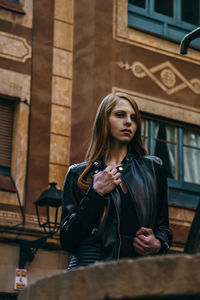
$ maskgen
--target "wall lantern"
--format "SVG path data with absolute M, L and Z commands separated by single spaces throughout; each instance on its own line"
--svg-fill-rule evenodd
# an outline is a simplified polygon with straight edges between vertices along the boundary
M 38 200 L 34 202 L 36 210 L 39 226 L 43 228 L 44 232 L 50 236 L 58 232 L 59 228 L 58 215 L 58 210 L 61 205 L 62 201 L 63 191 L 56 188 L 57 183 L 53 182 L 50 183 L 50 188 L 44 191 L 40 196 Z M 45 221 L 42 221 L 42 217 L 41 215 L 43 211 L 43 214 L 46 210 L 46 216 L 44 217 Z
M 46 235 L 34 241 L 28 241 L 20 240 L 20 249 L 19 268 L 24 269 L 26 262 L 31 262 L 34 258 L 35 254 L 39 247 L 44 247 L 46 243 L 47 238 L 52 236 L 58 232 L 60 223 L 58 221 L 58 210 L 62 203 L 63 191 L 56 188 L 56 182 L 50 182 L 50 188 L 44 191 L 40 196 L 34 203 L 36 210 L 39 226 L 42 227 Z

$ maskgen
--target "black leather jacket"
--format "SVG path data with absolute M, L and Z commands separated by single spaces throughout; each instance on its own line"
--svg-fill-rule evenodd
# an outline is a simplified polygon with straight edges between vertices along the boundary
M 99 230 L 102 241 L 104 260 L 110 260 L 119 258 L 120 248 L 120 221 L 119 217 L 120 213 L 120 197 L 118 189 L 114 189 L 111 193 L 103 196 L 99 195 L 91 186 L 86 194 L 82 192 L 77 185 L 78 178 L 85 168 L 88 163 L 84 162 L 79 164 L 73 165 L 69 168 L 64 185 L 64 192 L 60 231 L 60 239 L 62 248 L 72 253 L 78 249 L 83 241 L 87 239 L 91 241 L 94 231 Z M 165 169 L 160 159 L 152 156 L 147 156 L 135 157 L 128 154 L 123 161 L 123 165 L 118 168 L 125 183 L 129 191 L 135 206 L 139 223 L 141 227 L 151 228 L 156 236 L 161 242 L 162 247 L 160 253 L 166 253 L 171 244 L 172 238 L 172 233 L 169 227 L 167 192 L 167 181 Z M 104 162 L 100 159 L 93 162 L 92 176 L 99 171 L 104 169 Z M 105 206 L 107 206 L 106 215 L 102 223 L 100 220 Z

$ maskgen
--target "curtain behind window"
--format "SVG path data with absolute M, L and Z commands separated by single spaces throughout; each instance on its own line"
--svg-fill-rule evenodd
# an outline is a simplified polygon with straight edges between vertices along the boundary
M 187 130 L 183 130 L 183 148 L 184 168 L 184 181 L 193 183 L 200 184 L 200 133 Z
M 175 128 L 171 126 L 161 123 L 156 122 L 155 125 L 155 155 L 162 159 L 162 160 L 165 165 L 167 173 L 167 177 L 175 179 L 176 177 L 176 135 Z

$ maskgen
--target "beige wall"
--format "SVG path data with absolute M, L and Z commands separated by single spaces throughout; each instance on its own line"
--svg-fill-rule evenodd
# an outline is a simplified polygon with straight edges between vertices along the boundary
M 34 32 L 31 33 L 33 22 L 34 1 L 30 0 L 22 0 L 22 6 L 26 15 L 21 15 L 0 8 L 0 21 L 2 25 L 0 32 L 0 94 L 2 95 L 22 99 L 16 106 L 15 112 L 11 174 L 16 184 L 20 197 L 21 203 L 25 208 L 25 201 L 28 201 L 26 193 L 27 183 L 27 165 L 29 161 L 29 120 L 31 112 L 32 96 L 32 79 L 31 67 L 33 56 L 32 42 L 29 38 Z M 49 182 L 54 181 L 58 183 L 58 188 L 62 189 L 65 175 L 70 161 L 71 114 L 72 90 L 73 24 L 73 0 L 55 0 L 54 9 L 53 26 L 52 92 L 51 97 L 50 139 L 49 160 Z M 66 268 L 68 258 L 67 254 L 61 251 L 51 251 L 39 249 L 32 263 L 27 263 L 28 281 L 30 283 L 38 278 L 56 271 Z M 14 290 L 14 283 L 15 269 L 18 268 L 19 258 L 19 244 L 9 243 L 1 243 L 1 249 L 0 268 L 2 271 L 0 275 L 0 292 L 8 292 L 12 293 Z M 5 205 L 6 209 L 0 211 L 0 226 L 13 226 L 22 222 L 22 218 L 16 193 L 11 193 L 7 191 L 0 191 L 0 204 Z M 41 228 L 39 228 L 37 218 L 35 214 L 25 213 L 26 222 L 24 230 L 18 237 L 18 229 L 5 231 L 0 237 L 13 238 L 21 238 L 35 240 L 41 235 Z M 59 245 L 59 235 L 49 242 Z M 26 105 L 22 100 L 27 100 Z M 42 14 L 46 14 L 43 10 Z
M 65 269 L 67 265 L 69 257 L 62 251 L 48 251 L 41 249 L 39 249 L 35 256 L 34 260 L 30 263 L 26 264 L 28 283 L 29 284 L 42 277 L 47 275 L 51 275 L 53 273 Z M 15 272 L 19 265 L 19 259 L 20 249 L 18 244 L 8 244 L 4 243 L 6 244 L 1 244 L 0 257 L 0 266 L 1 270 L 0 275 L 0 292 L 5 292 L 10 293 L 14 292 Z
M 53 66 L 52 82 L 51 117 L 50 147 L 49 170 L 49 182 L 54 181 L 58 183 L 58 188 L 62 189 L 65 175 L 69 164 L 69 160 L 71 128 L 71 107 L 72 75 L 72 59 L 73 37 L 73 0 L 65 0 L 63 1 L 55 1 L 54 16 Z M 0 94 L 23 100 L 28 100 L 27 104 L 20 102 L 15 109 L 14 132 L 11 173 L 16 183 L 22 204 L 24 204 L 27 161 L 28 139 L 28 123 L 30 111 L 31 99 L 31 75 L 23 74 L 19 71 L 14 71 L 0 68 Z M 6 32 L 0 31 L 1 44 L 0 57 L 8 59 L 11 66 L 13 61 L 17 61 L 23 64 L 32 58 L 32 48 L 25 38 Z M 25 11 L 25 16 L 19 15 L 12 12 L 0 9 L 0 19 L 31 29 L 32 28 L 33 4 L 31 0 L 27 0 L 22 3 Z M 1 191 L 1 203 L 18 205 L 16 194 Z

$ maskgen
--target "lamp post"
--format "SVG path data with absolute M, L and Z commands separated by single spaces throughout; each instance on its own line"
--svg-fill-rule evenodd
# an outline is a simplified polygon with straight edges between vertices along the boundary
M 191 32 L 186 35 L 182 40 L 180 46 L 180 54 L 187 54 L 187 52 L 190 42 L 199 37 L 200 37 L 200 27 L 197 28 Z
M 45 233 L 46 233 L 50 236 L 58 232 L 59 228 L 58 217 L 58 209 L 61 205 L 63 193 L 63 191 L 56 188 L 57 183 L 53 182 L 50 183 L 50 188 L 44 191 L 40 196 L 38 200 L 34 202 L 38 219 L 39 226 L 43 228 Z M 46 221 L 42 222 L 41 219 L 41 212 L 42 212 L 41 208 L 45 208 L 46 210 Z
M 31 262 L 34 258 L 35 254 L 39 247 L 43 247 L 46 243 L 47 238 L 52 236 L 59 231 L 58 210 L 61 205 L 62 201 L 63 191 L 56 188 L 56 182 L 50 182 L 50 188 L 44 191 L 40 196 L 34 203 L 36 210 L 38 221 L 39 226 L 43 228 L 43 229 L 46 234 L 46 236 L 40 238 L 34 241 L 20 241 L 20 249 L 19 268 L 24 269 L 26 262 Z

